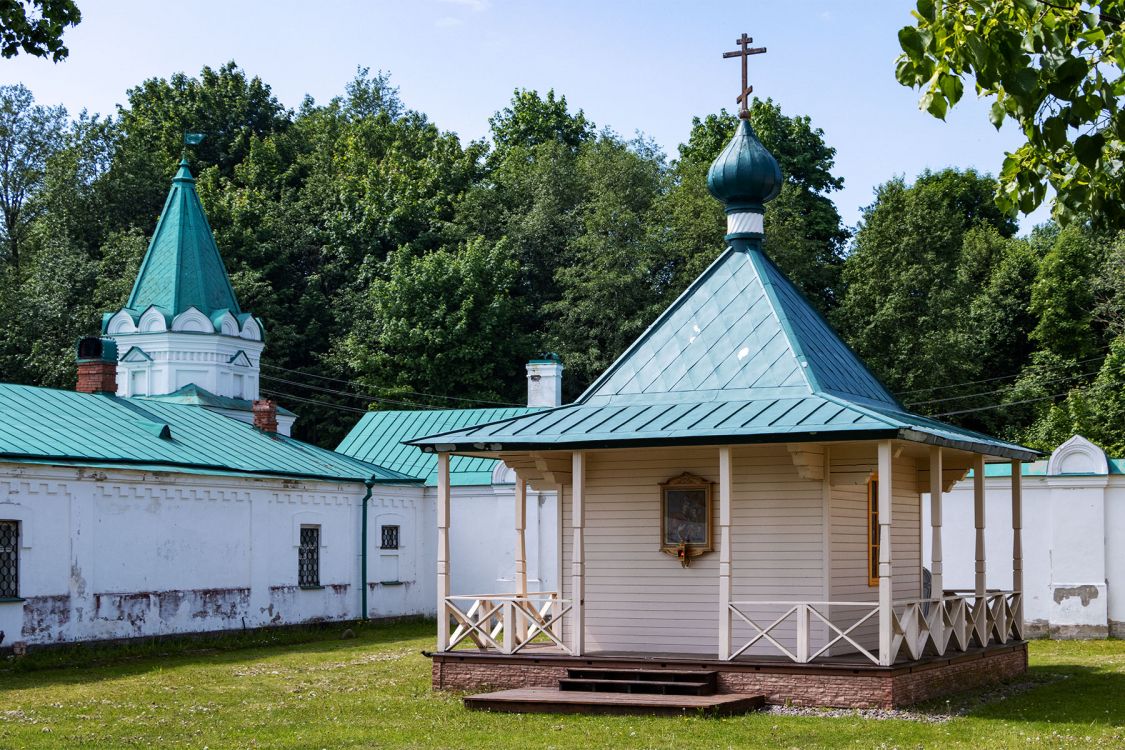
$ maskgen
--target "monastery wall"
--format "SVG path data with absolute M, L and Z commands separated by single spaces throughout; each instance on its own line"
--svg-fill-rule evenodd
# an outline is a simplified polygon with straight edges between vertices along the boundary
M 1084 638 L 1125 637 L 1125 475 L 1106 473 L 1105 465 L 1069 465 L 1058 459 L 1062 447 L 1051 460 L 1032 467 L 1035 474 L 1023 476 L 1023 547 L 1025 632 L 1029 637 Z M 974 580 L 975 538 L 972 479 L 958 482 L 943 498 L 943 563 L 946 588 L 972 588 Z M 1011 477 L 987 477 L 985 484 L 985 545 L 987 558 L 986 579 L 988 588 L 1011 589 L 1012 581 Z M 1064 452 L 1080 450 L 1095 458 L 1099 450 L 1080 439 Z M 933 557 L 928 533 L 924 538 L 924 555 L 927 562 Z M 929 529 L 929 502 L 927 494 L 923 524 Z
M 158 635 L 356 618 L 360 616 L 360 572 L 361 484 L 11 464 L 0 464 L 0 519 L 20 521 L 19 590 L 22 601 L 0 602 L 1 647 L 21 640 L 31 644 Z M 418 487 L 375 486 L 369 508 L 369 617 L 434 614 L 434 507 Z M 301 526 L 320 526 L 320 587 L 304 589 L 298 585 L 298 553 Z M 380 526 L 399 525 L 399 550 L 381 550 Z

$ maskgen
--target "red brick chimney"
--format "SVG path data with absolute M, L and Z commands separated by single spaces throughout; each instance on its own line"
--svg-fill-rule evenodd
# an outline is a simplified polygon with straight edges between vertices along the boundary
M 77 350 L 77 381 L 76 390 L 85 393 L 98 393 L 117 394 L 117 345 L 113 339 L 93 337 L 85 337 L 79 340 Z
M 271 433 L 278 433 L 277 410 L 277 405 L 275 401 L 268 399 L 260 399 L 254 401 L 252 406 L 253 420 L 253 426 L 264 432 Z

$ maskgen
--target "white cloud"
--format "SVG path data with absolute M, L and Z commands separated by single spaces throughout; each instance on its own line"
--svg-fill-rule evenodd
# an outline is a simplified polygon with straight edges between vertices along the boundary
M 460 19 L 453 17 L 447 16 L 437 19 L 435 22 L 435 26 L 442 28 L 453 28 L 462 25 L 463 21 Z
M 489 0 L 440 0 L 443 2 L 460 6 L 471 10 L 475 12 L 481 12 L 488 9 L 490 5 Z

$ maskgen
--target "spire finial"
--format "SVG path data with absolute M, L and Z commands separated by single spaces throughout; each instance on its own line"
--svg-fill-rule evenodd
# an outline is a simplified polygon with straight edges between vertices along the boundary
M 744 119 L 749 119 L 749 96 L 753 90 L 753 86 L 748 83 L 748 60 L 751 55 L 767 53 L 767 47 L 752 48 L 748 46 L 754 41 L 744 32 L 740 38 L 736 40 L 736 44 L 740 45 L 740 50 L 722 53 L 724 59 L 736 57 L 741 57 L 742 89 L 736 101 L 739 105 L 739 118 Z

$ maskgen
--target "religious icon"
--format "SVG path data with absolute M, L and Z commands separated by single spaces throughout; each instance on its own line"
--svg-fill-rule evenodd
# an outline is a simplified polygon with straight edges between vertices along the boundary
M 685 473 L 661 485 L 662 490 L 661 505 L 661 550 L 679 558 L 685 568 L 689 565 L 690 559 L 712 549 L 711 483 L 699 477 Z

